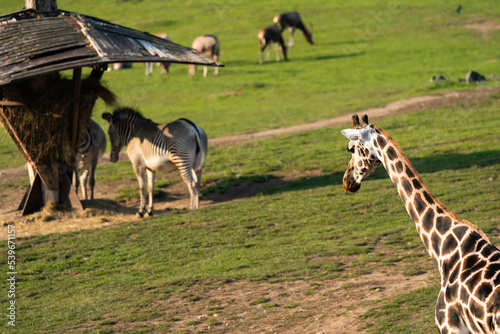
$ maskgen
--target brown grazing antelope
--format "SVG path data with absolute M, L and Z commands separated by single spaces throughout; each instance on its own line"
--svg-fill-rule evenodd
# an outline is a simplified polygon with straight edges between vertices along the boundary
M 220 45 L 218 40 L 216 36 L 212 35 L 203 35 L 195 38 L 192 44 L 192 48 L 199 54 L 202 55 L 204 54 L 216 62 L 218 61 L 220 50 Z M 189 73 L 190 77 L 193 77 L 196 71 L 196 65 L 189 64 Z M 215 66 L 213 71 L 213 75 L 217 77 L 219 70 L 217 66 Z M 208 72 L 207 66 L 203 66 L 203 76 L 206 77 Z
M 115 63 L 109 64 L 111 65 L 107 67 L 107 71 L 113 71 L 117 70 L 128 69 L 132 68 L 133 63 L 125 62 L 121 63 Z
M 169 73 L 169 68 L 171 63 L 162 62 L 158 64 L 160 64 L 161 72 L 164 75 Z M 152 75 L 153 68 L 153 64 L 155 63 L 150 62 L 148 62 L 144 64 L 146 69 L 145 73 L 147 77 Z M 166 33 L 159 33 L 154 36 L 161 38 L 171 41 L 170 36 Z
M 281 35 L 281 32 L 277 25 L 271 25 L 260 30 L 258 34 L 259 42 L 259 62 L 262 66 L 263 62 L 263 52 L 266 47 L 271 44 L 276 44 L 276 43 L 280 44 L 283 55 L 285 60 L 288 60 L 287 55 L 287 48 L 284 43 L 283 39 Z M 278 49 L 276 46 L 276 60 L 280 62 L 280 54 Z M 266 61 L 269 61 L 270 53 L 271 46 L 270 46 L 267 54 Z
M 273 22 L 274 22 L 282 32 L 285 28 L 289 28 L 290 36 L 288 42 L 288 47 L 294 46 L 294 35 L 295 29 L 300 29 L 303 33 L 307 41 L 312 45 L 314 44 L 312 37 L 312 25 L 310 31 L 306 28 L 302 21 L 299 12 L 284 12 L 277 15 L 273 18 Z

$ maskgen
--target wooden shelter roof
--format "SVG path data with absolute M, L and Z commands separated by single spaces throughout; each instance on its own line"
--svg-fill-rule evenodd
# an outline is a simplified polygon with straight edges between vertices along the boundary
M 0 16 L 0 86 L 19 80 L 25 79 L 53 72 L 74 68 L 119 62 L 166 62 L 223 66 L 203 56 L 199 55 L 191 49 L 152 35 L 108 22 L 104 20 L 75 13 L 60 10 L 54 13 L 38 13 L 32 9 L 28 9 L 6 15 Z

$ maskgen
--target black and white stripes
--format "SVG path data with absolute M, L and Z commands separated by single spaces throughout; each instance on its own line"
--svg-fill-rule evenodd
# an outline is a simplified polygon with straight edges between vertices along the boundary
M 117 162 L 121 148 L 127 145 L 127 152 L 137 177 L 141 194 L 141 201 L 138 216 L 151 215 L 153 210 L 153 201 L 152 196 L 155 171 L 170 171 L 178 169 L 189 190 L 191 197 L 191 208 L 198 208 L 198 201 L 201 173 L 206 161 L 207 147 L 207 137 L 204 131 L 196 124 L 186 119 L 180 119 L 164 125 L 160 125 L 144 117 L 136 111 L 130 108 L 121 108 L 114 111 L 113 115 L 105 112 L 102 117 L 110 123 L 109 134 L 112 148 L 111 161 Z M 148 177 L 149 207 L 145 214 L 145 173 Z
M 77 190 L 80 184 L 82 187 L 82 194 L 84 199 L 88 199 L 87 190 L 87 181 L 89 182 L 90 188 L 90 199 L 94 199 L 95 173 L 97 163 L 104 153 L 106 148 L 106 135 L 100 126 L 94 121 L 90 119 L 88 123 L 79 146 L 77 157 L 77 167 L 84 170 L 79 180 L 75 177 L 73 181 Z

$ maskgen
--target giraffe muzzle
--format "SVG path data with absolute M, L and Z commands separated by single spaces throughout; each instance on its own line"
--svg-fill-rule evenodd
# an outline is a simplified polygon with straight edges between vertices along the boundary
M 344 179 L 343 184 L 343 190 L 346 192 L 356 192 L 360 189 L 361 185 L 361 184 L 356 182 L 353 178 L 347 179 L 349 180 Z

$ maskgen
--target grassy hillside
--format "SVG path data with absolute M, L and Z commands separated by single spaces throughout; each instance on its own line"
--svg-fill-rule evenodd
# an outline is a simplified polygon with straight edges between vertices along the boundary
M 212 149 L 213 160 L 206 177 L 227 184 L 231 178 L 247 180 L 280 176 L 286 174 L 307 175 L 307 171 L 320 170 L 319 176 L 299 178 L 243 201 L 233 201 L 195 211 L 174 211 L 157 217 L 94 230 L 17 239 L 16 249 L 18 278 L 17 289 L 19 333 L 103 332 L 108 333 L 239 333 L 260 332 L 249 328 L 268 328 L 302 334 L 293 324 L 304 321 L 325 326 L 332 317 L 341 317 L 348 309 L 339 309 L 332 301 L 335 295 L 326 294 L 325 287 L 336 280 L 354 278 L 380 270 L 409 277 L 427 272 L 431 273 L 431 287 L 411 292 L 403 292 L 379 301 L 359 301 L 370 310 L 355 320 L 370 333 L 429 333 L 435 331 L 433 316 L 438 284 L 437 272 L 426 252 L 393 186 L 382 167 L 364 183 L 358 194 L 347 196 L 342 191 L 341 178 L 350 155 L 345 151 L 346 141 L 337 127 Z M 480 104 L 461 105 L 383 119 L 377 123 L 399 143 L 433 193 L 451 210 L 478 225 L 495 244 L 499 244 L 499 157 L 500 95 Z M 220 295 L 221 289 L 241 283 L 249 288 L 269 284 L 271 290 L 247 304 L 242 304 L 241 297 Z M 284 288 L 290 282 L 307 282 L 311 287 L 291 303 L 281 304 L 282 299 L 291 299 L 292 290 Z M 307 297 L 313 295 L 331 307 L 321 313 L 317 310 L 302 313 Z M 354 294 L 362 286 L 348 285 L 341 290 Z M 285 320 L 277 324 L 271 320 L 277 314 Z M 0 294 L 0 301 L 4 306 L 7 296 Z M 230 156 L 238 159 L 238 164 L 225 158 Z M 194 314 L 187 310 L 201 307 Z M 247 309 L 246 313 L 238 313 L 238 308 Z M 0 253 L 6 254 L 5 243 Z
M 153 77 L 145 77 L 143 64 L 136 64 L 132 70 L 105 73 L 104 81 L 118 96 L 122 104 L 140 108 L 149 117 L 159 122 L 166 122 L 179 117 L 188 117 L 199 123 L 211 137 L 251 132 L 303 123 L 383 104 L 404 97 L 435 92 L 444 89 L 465 89 L 470 87 L 455 81 L 472 69 L 488 76 L 497 73 L 499 30 L 483 32 L 468 28 L 469 24 L 496 22 L 500 11 L 491 1 L 478 1 L 465 5 L 461 14 L 455 12 L 458 3 L 446 1 L 423 1 L 416 5 L 405 2 L 369 1 L 311 1 L 306 4 L 300 1 L 224 1 L 216 2 L 204 1 L 166 2 L 158 0 L 132 1 L 90 1 L 58 1 L 59 8 L 102 18 L 137 29 L 153 33 L 168 32 L 174 41 L 189 46 L 196 35 L 209 33 L 218 35 L 221 43 L 221 60 L 227 66 L 220 71 L 220 77 L 202 78 L 200 69 L 193 79 L 188 78 L 186 65 L 172 65 L 169 76 L 161 76 L 156 68 Z M 275 63 L 273 53 L 269 64 L 258 66 L 258 48 L 257 33 L 262 27 L 271 24 L 274 14 L 286 10 L 299 10 L 307 26 L 313 24 L 315 46 L 308 45 L 300 32 L 296 33 L 296 45 L 290 51 L 290 62 Z M 0 132 L 0 168 L 24 162 L 7 135 Z M 3 0 L 0 7 L 6 13 L 20 8 L 22 4 Z M 443 75 L 451 80 L 443 86 L 428 83 L 432 75 Z M 99 118 L 106 107 L 99 103 L 93 116 L 103 124 Z
M 269 332 L 304 333 L 304 326 L 317 326 L 319 332 L 357 307 L 360 311 L 346 327 L 346 334 L 355 325 L 368 333 L 435 333 L 434 308 L 440 279 L 395 190 L 382 167 L 367 180 L 357 194 L 345 195 L 340 182 L 349 158 L 340 127 L 305 132 L 222 147 L 211 147 L 203 179 L 205 195 L 234 190 L 236 186 L 279 179 L 279 185 L 244 200 L 230 200 L 195 211 L 175 210 L 150 218 L 92 230 L 16 238 L 16 281 L 17 333 L 246 333 Z M 277 128 L 357 111 L 401 98 L 447 90 L 472 88 L 455 80 L 473 69 L 488 76 L 497 73 L 500 30 L 478 30 L 499 21 L 500 10 L 493 1 L 473 1 L 458 15 L 456 1 L 421 1 L 417 4 L 397 1 L 272 1 L 164 1 L 91 1 L 58 1 L 59 8 L 95 16 L 151 33 L 168 32 L 174 41 L 188 46 L 196 35 L 216 33 L 221 41 L 221 61 L 226 64 L 218 77 L 201 78 L 201 70 L 191 80 L 184 65 L 172 65 L 169 76 L 161 76 L 156 68 L 152 77 L 145 77 L 143 65 L 136 64 L 132 70 L 105 73 L 104 80 L 124 104 L 140 108 L 146 116 L 163 123 L 181 116 L 197 121 L 211 137 Z M 398 142 L 435 196 L 451 210 L 480 227 L 496 245 L 500 244 L 499 172 L 500 156 L 500 94 L 479 103 L 468 103 L 386 118 L 377 123 Z M 298 31 L 289 62 L 258 64 L 256 32 L 272 22 L 273 15 L 284 10 L 300 10 L 307 25 L 313 22 L 315 46 L 308 45 Z M 385 274 L 381 281 L 401 275 L 403 281 L 427 274 L 426 287 L 413 291 L 400 290 L 372 300 L 355 294 L 364 288 L 362 283 L 330 287 L 343 280 L 350 282 L 376 272 Z M 97 183 L 111 183 L 123 178 L 135 179 L 129 161 L 98 166 Z M 0 128 L 0 169 L 22 164 L 23 160 L 9 137 Z M 0 8 L 6 13 L 19 9 L 23 3 L 0 0 Z M 1 282 L 0 306 L 9 303 L 7 280 Z M 158 174 L 158 184 L 178 182 L 178 175 Z M 442 85 L 430 84 L 429 77 L 439 74 L 451 79 Z M 100 116 L 106 108 L 99 102 L 93 116 L 107 129 Z M 341 308 L 335 301 L 339 294 L 354 302 Z M 0 243 L 0 259 L 7 263 L 7 242 Z M 9 330 L 3 309 L 0 333 Z M 385 292 L 377 284 L 368 293 Z M 251 300 L 241 295 L 254 288 Z M 303 284 L 304 290 L 292 290 L 293 284 Z M 313 298 L 317 309 L 305 304 Z M 11 187 L 1 184 L 0 192 Z

